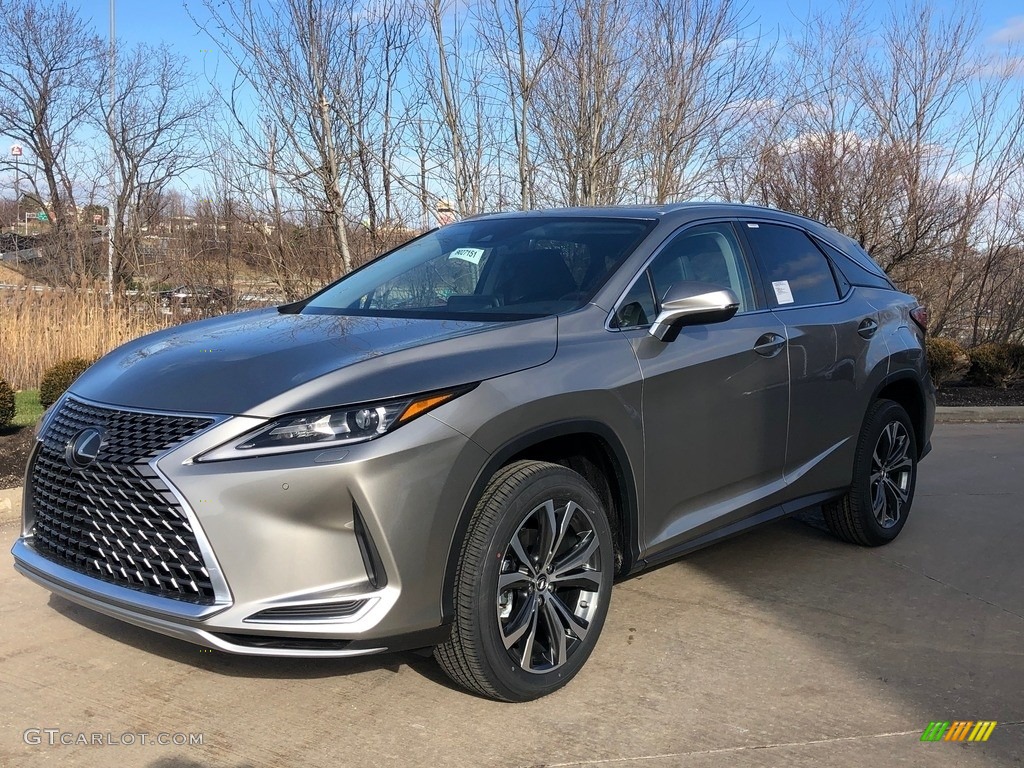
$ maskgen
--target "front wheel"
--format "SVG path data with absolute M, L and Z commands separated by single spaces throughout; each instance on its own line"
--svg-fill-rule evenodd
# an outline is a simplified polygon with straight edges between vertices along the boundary
M 913 426 L 904 408 L 892 400 L 879 400 L 873 404 L 864 422 L 856 451 L 852 485 L 845 497 L 823 506 L 824 518 L 833 534 L 844 540 L 866 546 L 879 546 L 894 540 L 900 533 L 910 512 L 916 486 L 918 453 Z
M 435 656 L 446 673 L 462 686 L 490 698 L 506 701 L 525 701 L 541 697 L 562 687 L 577 674 L 593 650 L 607 614 L 614 568 L 613 543 L 607 516 L 594 491 L 580 475 L 564 467 L 544 462 L 519 461 L 502 468 L 490 481 L 473 514 L 456 577 L 456 616 L 450 639 L 435 649 Z

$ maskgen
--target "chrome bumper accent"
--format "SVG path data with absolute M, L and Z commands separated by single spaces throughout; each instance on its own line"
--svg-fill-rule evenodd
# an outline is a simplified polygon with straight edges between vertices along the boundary
M 232 643 L 221 636 L 190 624 L 223 611 L 228 606 L 201 606 L 149 595 L 89 578 L 46 559 L 34 552 L 23 539 L 18 539 L 13 549 L 16 570 L 41 586 L 70 601 L 113 618 L 184 641 L 233 654 L 256 656 L 287 657 L 347 657 L 369 655 L 387 651 L 386 646 L 355 649 L 303 649 L 267 648 Z M 166 603 L 173 603 L 174 613 L 166 611 Z M 130 600 L 130 605 L 125 603 L 125 596 Z M 102 600 L 91 595 L 101 595 Z M 87 580 L 87 585 L 78 583 Z M 178 621 L 170 620 L 176 616 Z

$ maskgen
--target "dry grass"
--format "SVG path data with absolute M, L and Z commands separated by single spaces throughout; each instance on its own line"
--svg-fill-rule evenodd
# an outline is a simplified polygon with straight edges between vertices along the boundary
M 0 264 L 0 284 L 17 285 L 22 285 L 27 282 L 22 274 L 4 265 Z
M 130 304 L 121 300 L 108 307 L 102 286 L 83 285 L 67 290 L 0 290 L 0 378 L 6 379 L 15 390 L 37 388 L 44 371 L 57 361 L 71 357 L 94 358 L 129 340 L 166 326 L 170 320 L 144 304 Z

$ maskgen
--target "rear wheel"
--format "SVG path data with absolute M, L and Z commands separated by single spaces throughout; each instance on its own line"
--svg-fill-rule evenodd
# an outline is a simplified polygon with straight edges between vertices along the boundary
M 844 540 L 866 546 L 878 546 L 894 540 L 902 529 L 910 512 L 916 484 L 918 453 L 913 426 L 904 408 L 892 400 L 878 400 L 870 409 L 863 425 L 856 452 L 852 486 L 844 497 L 823 507 L 825 520 L 833 534 Z
M 492 478 L 472 516 L 456 578 L 456 616 L 450 639 L 435 649 L 435 656 L 446 673 L 461 685 L 487 697 L 507 701 L 527 701 L 558 690 L 577 674 L 596 644 L 607 613 L 614 567 L 613 544 L 607 517 L 593 489 L 580 475 L 560 465 L 522 460 L 506 466 Z

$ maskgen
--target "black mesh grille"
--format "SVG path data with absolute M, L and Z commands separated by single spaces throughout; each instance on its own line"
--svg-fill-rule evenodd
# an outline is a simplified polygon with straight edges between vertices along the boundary
M 47 426 L 29 473 L 31 501 L 35 518 L 33 546 L 44 556 L 64 566 L 105 581 L 154 594 L 204 604 L 214 602 L 214 591 L 197 540 L 181 505 L 147 462 L 213 423 L 213 419 L 153 414 L 96 407 L 67 397 Z M 69 440 L 87 427 L 99 427 L 104 433 L 95 461 L 84 468 L 72 468 L 65 457 Z

